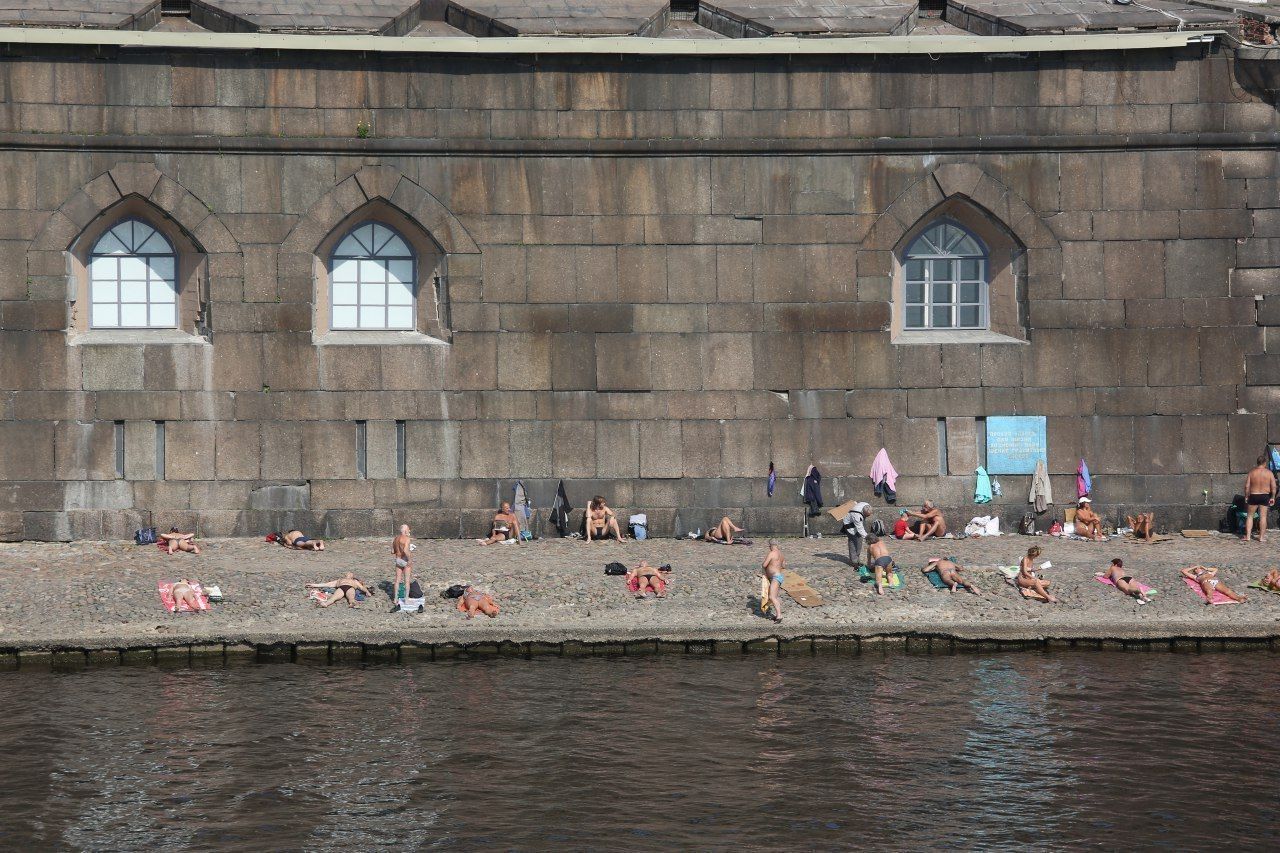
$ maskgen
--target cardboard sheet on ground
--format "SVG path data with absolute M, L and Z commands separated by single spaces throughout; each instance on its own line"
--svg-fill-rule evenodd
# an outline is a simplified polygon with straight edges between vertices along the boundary
M 808 585 L 807 581 L 789 568 L 785 573 L 782 589 L 799 605 L 806 608 L 822 606 L 824 602 L 820 595 Z M 768 578 L 762 576 L 760 590 L 761 610 L 765 610 L 764 603 L 768 600 L 769 582 Z
M 1185 529 L 1181 531 L 1181 535 L 1185 538 L 1206 538 L 1211 535 L 1210 531 L 1201 529 Z

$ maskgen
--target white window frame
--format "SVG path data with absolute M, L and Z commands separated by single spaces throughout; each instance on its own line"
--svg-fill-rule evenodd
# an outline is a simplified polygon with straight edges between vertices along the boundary
M 987 331 L 990 327 L 989 294 L 989 253 L 984 243 L 968 229 L 950 218 L 935 220 L 913 240 L 902 255 L 903 295 L 902 329 L 909 332 L 930 331 Z M 932 236 L 933 232 L 948 226 L 961 232 L 961 238 L 947 241 L 950 245 L 940 249 Z M 961 309 L 976 307 L 978 311 L 978 323 L 961 325 Z M 960 299 L 964 285 L 977 285 L 978 297 L 976 301 Z M 943 307 L 949 309 L 950 323 L 936 323 L 935 310 Z M 956 251 L 951 250 L 966 237 L 974 243 L 975 250 Z M 964 262 L 977 262 L 977 271 L 975 276 L 966 276 L 962 273 Z M 935 286 L 950 285 L 950 298 L 935 298 Z M 913 309 L 923 311 L 923 324 L 911 325 L 910 316 Z M 921 285 L 920 299 L 911 300 L 912 285 Z M 920 277 L 912 276 L 912 264 L 919 262 L 922 266 Z M 950 276 L 938 275 L 950 264 Z
M 329 327 L 331 331 L 352 332 L 415 331 L 417 327 L 417 256 L 411 243 L 396 229 L 378 220 L 365 220 L 347 231 L 337 243 L 329 259 Z M 406 264 L 410 302 L 390 302 L 393 284 L 407 284 L 394 276 L 392 264 Z M 382 300 L 365 301 L 365 293 L 381 285 Z M 340 322 L 339 317 L 347 312 L 343 309 L 353 309 L 354 322 Z M 407 323 L 390 321 L 393 308 L 400 317 L 407 317 Z M 382 322 L 366 322 L 366 318 L 375 314 L 382 311 Z M 360 247 L 361 251 L 352 251 L 352 244 Z M 365 276 L 372 272 L 373 276 L 366 280 Z M 400 246 L 405 254 L 398 254 Z M 392 245 L 397 240 L 399 247 Z
M 142 219 L 131 217 L 122 220 L 103 232 L 95 242 L 88 259 L 89 329 L 177 329 L 180 323 L 179 258 L 173 244 L 161 231 Z M 124 305 L 143 305 L 146 319 L 142 325 L 123 323 Z M 98 307 L 114 305 L 116 322 L 112 324 L 98 322 Z M 123 299 L 126 284 L 143 286 L 145 295 L 140 299 Z M 166 251 L 138 251 L 152 240 L 153 236 L 159 239 Z M 109 239 L 114 239 L 125 251 L 99 251 Z M 154 322 L 152 317 L 158 310 L 172 315 L 172 321 Z M 107 287 L 112 288 L 112 299 L 99 298 Z M 135 267 L 140 261 L 144 269 L 125 270 L 126 265 Z M 109 278 L 102 274 L 109 268 L 114 271 Z M 163 275 L 166 260 L 169 267 L 168 276 Z M 138 226 L 146 230 L 139 235 Z

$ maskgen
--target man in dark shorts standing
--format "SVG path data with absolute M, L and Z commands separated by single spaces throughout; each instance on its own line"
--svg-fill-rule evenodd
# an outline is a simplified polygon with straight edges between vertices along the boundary
M 1245 486 L 1248 507 L 1246 514 L 1244 540 L 1249 541 L 1252 535 L 1253 513 L 1256 509 L 1258 516 L 1258 542 L 1265 542 L 1265 533 L 1267 526 L 1268 509 L 1275 504 L 1277 487 L 1275 475 L 1266 467 L 1265 457 L 1259 456 L 1255 467 L 1247 474 Z

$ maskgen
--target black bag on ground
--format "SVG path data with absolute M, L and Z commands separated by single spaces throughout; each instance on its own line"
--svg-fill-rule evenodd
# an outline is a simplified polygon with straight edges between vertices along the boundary
M 443 598 L 454 599 L 461 597 L 465 592 L 466 588 L 465 585 L 459 584 L 450 586 L 441 593 Z
M 153 526 L 136 530 L 134 536 L 135 543 L 139 545 L 149 545 L 157 543 L 157 529 Z
M 414 580 L 410 583 L 408 595 L 407 597 L 413 599 L 420 599 L 424 597 L 419 581 Z
M 1025 514 L 1018 526 L 1019 533 L 1025 535 L 1035 535 L 1036 531 L 1035 516 L 1029 513 Z
M 627 567 L 623 564 L 615 561 L 608 564 L 604 567 L 604 571 L 605 575 L 616 576 L 626 575 L 627 571 Z

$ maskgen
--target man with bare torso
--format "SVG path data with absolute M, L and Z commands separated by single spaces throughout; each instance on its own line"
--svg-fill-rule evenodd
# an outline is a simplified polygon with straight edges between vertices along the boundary
M 402 524 L 399 530 L 399 534 L 394 538 L 392 546 L 395 568 L 394 592 L 397 600 L 408 595 L 409 586 L 412 580 L 411 531 L 407 524 Z M 401 583 L 403 583 L 403 596 L 401 592 Z
M 895 570 L 895 565 L 886 545 L 878 536 L 870 535 L 867 540 L 868 545 L 867 552 L 869 561 L 874 572 L 876 595 L 883 595 L 884 586 L 891 581 L 891 573 Z
M 911 524 L 921 542 L 931 538 L 938 538 L 946 535 L 946 525 L 942 514 L 930 500 L 925 500 L 920 512 L 909 511 L 907 515 L 911 518 L 918 519 L 917 523 Z
M 1275 504 L 1277 487 L 1275 475 L 1266 467 L 1265 457 L 1259 456 L 1255 467 L 1247 473 L 1245 485 L 1247 504 L 1244 540 L 1249 541 L 1252 535 L 1253 514 L 1256 509 L 1258 515 L 1258 542 L 1265 542 L 1265 532 L 1267 528 L 1268 509 Z
M 776 540 L 771 539 L 768 543 L 767 555 L 762 563 L 762 575 L 769 580 L 767 596 L 768 603 L 773 609 L 773 621 L 781 622 L 780 602 L 782 585 L 785 581 L 785 559 Z

